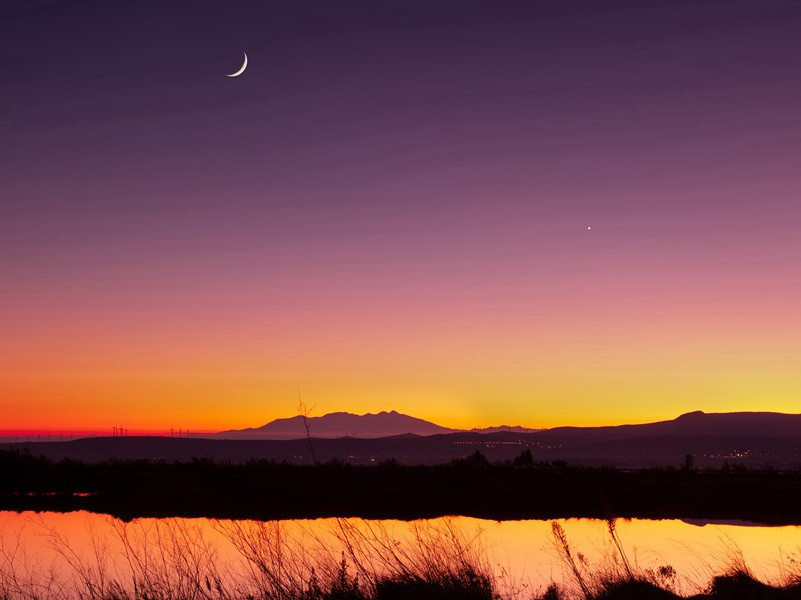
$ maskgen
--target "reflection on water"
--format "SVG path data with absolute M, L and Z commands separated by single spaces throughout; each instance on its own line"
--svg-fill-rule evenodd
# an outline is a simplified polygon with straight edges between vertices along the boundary
M 343 557 L 353 570 L 370 569 L 392 574 L 405 561 L 466 559 L 483 565 L 496 577 L 502 591 L 527 597 L 555 581 L 571 588 L 571 577 L 555 546 L 551 521 L 490 521 L 459 517 L 410 522 L 333 519 L 266 522 L 195 519 L 139 519 L 126 523 L 107 516 L 81 512 L 63 514 L 0 512 L 0 574 L 37 581 L 39 586 L 79 587 L 94 577 L 130 586 L 135 574 L 166 578 L 174 571 L 216 574 L 203 585 L 224 585 L 245 595 L 247 586 L 261 578 L 260 585 L 272 568 L 283 569 L 289 576 L 308 577 L 310 564 L 319 571 L 336 571 Z M 627 561 L 640 572 L 671 566 L 668 583 L 683 595 L 704 590 L 712 576 L 726 571 L 735 561 L 744 561 L 754 576 L 765 581 L 780 582 L 796 571 L 801 533 L 798 526 L 769 527 L 743 523 L 636 519 L 616 521 L 615 530 Z M 592 573 L 616 571 L 621 565 L 620 553 L 611 541 L 608 522 L 585 519 L 559 520 L 580 568 Z

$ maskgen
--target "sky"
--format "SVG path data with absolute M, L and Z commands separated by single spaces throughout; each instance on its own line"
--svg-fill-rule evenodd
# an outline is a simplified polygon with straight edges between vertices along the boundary
M 515 1 L 505 0 L 308 0 L 159 2 L 8 0 L 0 8 L 0 430 L 66 431 L 79 429 L 214 430 L 253 426 L 296 413 L 298 390 L 316 415 L 339 410 L 361 413 L 395 409 L 451 427 L 589 425 L 669 419 L 688 411 L 768 410 L 797 413 L 801 396 L 801 51 L 801 6 L 794 0 Z M 250 65 L 240 77 L 225 77 L 241 64 L 246 51 Z

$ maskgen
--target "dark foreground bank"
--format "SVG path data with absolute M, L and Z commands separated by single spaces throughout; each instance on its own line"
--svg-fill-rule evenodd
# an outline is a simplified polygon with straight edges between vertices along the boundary
M 690 600 L 788 600 L 801 598 L 801 584 L 791 583 L 780 586 L 768 585 L 757 580 L 747 573 L 733 573 L 716 577 L 708 590 L 703 593 L 691 596 L 681 596 L 650 581 L 642 578 L 622 579 L 599 584 L 595 590 L 581 596 L 587 600 L 675 600 L 686 597 Z M 542 594 L 534 600 L 567 600 L 567 596 L 555 587 Z M 464 598 L 473 598 L 467 594 Z M 489 600 L 490 596 L 484 596 Z
M 700 471 L 691 467 L 624 471 L 610 469 L 573 467 L 559 463 L 535 463 L 525 453 L 513 461 L 491 464 L 480 454 L 438 466 L 402 466 L 389 461 L 372 467 L 347 465 L 339 462 L 302 466 L 262 461 L 234 464 L 205 461 L 171 462 L 143 461 L 88 464 L 71 461 L 52 461 L 17 452 L 0 452 L 0 510 L 86 510 L 114 515 L 126 519 L 137 517 L 202 516 L 225 518 L 279 519 L 339 516 L 409 519 L 447 515 L 460 515 L 494 519 L 582 517 L 605 518 L 609 517 L 735 519 L 778 524 L 801 523 L 801 471 L 755 471 L 739 468 Z

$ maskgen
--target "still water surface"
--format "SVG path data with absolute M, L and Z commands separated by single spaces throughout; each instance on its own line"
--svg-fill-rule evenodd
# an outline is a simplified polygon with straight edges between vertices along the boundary
M 551 521 L 494 521 L 457 517 L 408 522 L 386 520 L 330 519 L 265 522 L 200 519 L 138 519 L 126 523 L 108 516 L 83 512 L 65 513 L 0 512 L 0 568 L 30 577 L 76 578 L 79 569 L 101 571 L 121 582 L 129 581 L 131 569 L 170 564 L 189 548 L 196 568 L 209 558 L 227 578 L 247 577 L 252 567 L 242 553 L 242 542 L 264 544 L 258 551 L 273 552 L 269 545 L 277 541 L 286 548 L 282 561 L 319 561 L 323 555 L 337 563 L 354 540 L 379 553 L 391 550 L 412 555 L 421 549 L 446 557 L 448 552 L 465 552 L 484 561 L 506 591 L 522 590 L 524 598 L 554 582 L 571 587 L 571 577 L 555 546 Z M 715 575 L 726 571 L 735 559 L 742 559 L 756 578 L 777 583 L 795 572 L 801 555 L 801 528 L 797 526 L 774 527 L 741 523 L 710 523 L 675 520 L 632 520 L 617 520 L 616 531 L 627 560 L 639 571 L 670 565 L 677 574 L 672 578 L 676 591 L 686 594 L 701 591 Z M 588 519 L 557 520 L 563 528 L 579 566 L 589 574 L 620 567 L 620 552 L 614 547 L 607 522 Z

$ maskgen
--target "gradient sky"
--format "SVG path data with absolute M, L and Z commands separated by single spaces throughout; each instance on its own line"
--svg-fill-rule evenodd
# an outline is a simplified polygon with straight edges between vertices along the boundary
M 202 430 L 252 426 L 295 413 L 298 388 L 316 412 L 399 410 L 449 426 L 595 424 L 669 419 L 685 411 L 773 410 L 799 413 L 801 383 L 801 6 L 796 0 L 655 1 L 315 0 L 149 2 L 8 0 L 0 8 L 0 429 L 183 428 Z M 251 64 L 240 78 L 224 77 L 240 65 L 245 50 Z

